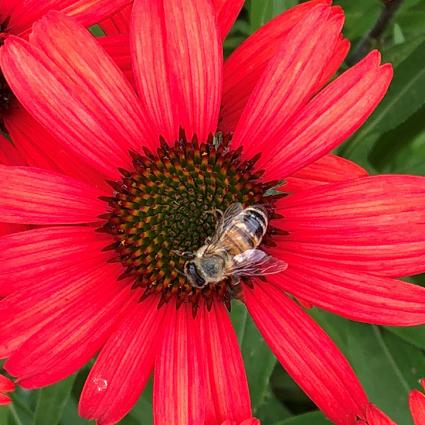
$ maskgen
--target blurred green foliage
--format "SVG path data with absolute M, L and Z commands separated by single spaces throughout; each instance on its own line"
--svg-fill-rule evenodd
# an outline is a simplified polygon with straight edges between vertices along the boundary
M 381 37 L 372 44 L 381 50 L 384 60 L 394 63 L 395 74 L 393 83 L 384 101 L 360 131 L 338 149 L 338 153 L 361 164 L 371 173 L 409 173 L 425 175 L 425 24 L 425 2 L 421 0 L 405 0 Z M 384 328 L 356 323 L 313 309 L 310 313 L 325 329 L 349 359 L 371 399 L 375 403 L 402 425 L 412 425 L 407 404 L 407 393 L 418 385 L 417 380 L 425 375 L 425 327 L 399 328 Z M 262 419 L 263 425 L 322 425 L 329 423 L 284 372 L 261 338 L 243 306 L 234 302 L 232 317 L 242 349 L 251 390 L 254 413 Z M 19 388 L 13 396 L 14 402 L 9 408 L 0 408 L 0 425 L 81 425 L 90 423 L 78 417 L 77 406 L 79 393 L 88 371 L 88 366 L 77 374 L 54 386 L 38 391 L 27 392 Z M 297 3 L 297 0 L 249 0 L 225 43 L 225 55 L 229 54 L 251 33 L 278 14 Z M 335 2 L 343 7 L 346 13 L 345 35 L 350 39 L 354 49 L 375 23 L 383 7 L 383 2 L 376 0 L 340 0 Z M 152 424 L 152 393 L 150 384 L 131 413 L 122 421 L 121 425 Z M 416 282 L 423 285 L 424 277 L 418 277 Z M 398 191 L 404 188 L 393 188 Z

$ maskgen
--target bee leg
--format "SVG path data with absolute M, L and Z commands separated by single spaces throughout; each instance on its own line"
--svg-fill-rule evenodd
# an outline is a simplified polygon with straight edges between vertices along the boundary
M 188 260 L 193 259 L 195 256 L 193 252 L 187 251 L 175 250 L 171 250 L 170 252 L 175 255 L 182 257 Z

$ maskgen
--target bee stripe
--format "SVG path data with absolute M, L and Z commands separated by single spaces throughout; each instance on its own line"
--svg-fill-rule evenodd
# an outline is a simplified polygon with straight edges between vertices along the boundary
M 267 216 L 264 212 L 259 209 L 258 209 L 251 207 L 252 208 L 247 208 L 246 212 L 249 214 L 254 215 L 257 220 L 260 223 L 265 227 L 263 228 L 267 228 L 268 221 Z
M 256 237 L 260 242 L 266 231 L 267 227 L 264 216 L 261 212 L 259 213 L 254 210 L 249 210 L 244 217 L 244 222 L 248 228 L 250 234 Z

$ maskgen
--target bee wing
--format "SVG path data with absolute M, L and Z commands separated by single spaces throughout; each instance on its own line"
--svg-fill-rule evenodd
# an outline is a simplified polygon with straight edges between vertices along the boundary
M 218 242 L 222 235 L 225 230 L 237 215 L 238 215 L 243 211 L 243 207 L 241 203 L 233 203 L 226 209 L 223 215 L 217 225 L 216 230 L 209 244 L 207 251 L 214 250 L 214 245 Z
M 235 217 L 239 215 L 243 210 L 243 207 L 241 203 L 233 203 L 226 209 L 220 221 L 219 225 L 219 229 L 222 231 L 233 221 Z
M 258 249 L 251 249 L 233 257 L 233 264 L 228 274 L 232 274 L 249 276 L 275 274 L 281 272 L 287 269 L 287 263 L 274 257 L 273 257 Z

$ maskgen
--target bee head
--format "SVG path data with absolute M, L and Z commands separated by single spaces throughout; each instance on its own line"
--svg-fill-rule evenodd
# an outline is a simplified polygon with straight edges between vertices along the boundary
M 191 285 L 192 286 L 198 288 L 202 288 L 207 284 L 206 280 L 202 277 L 198 270 L 196 263 L 193 261 L 187 261 L 184 266 L 184 272 Z

